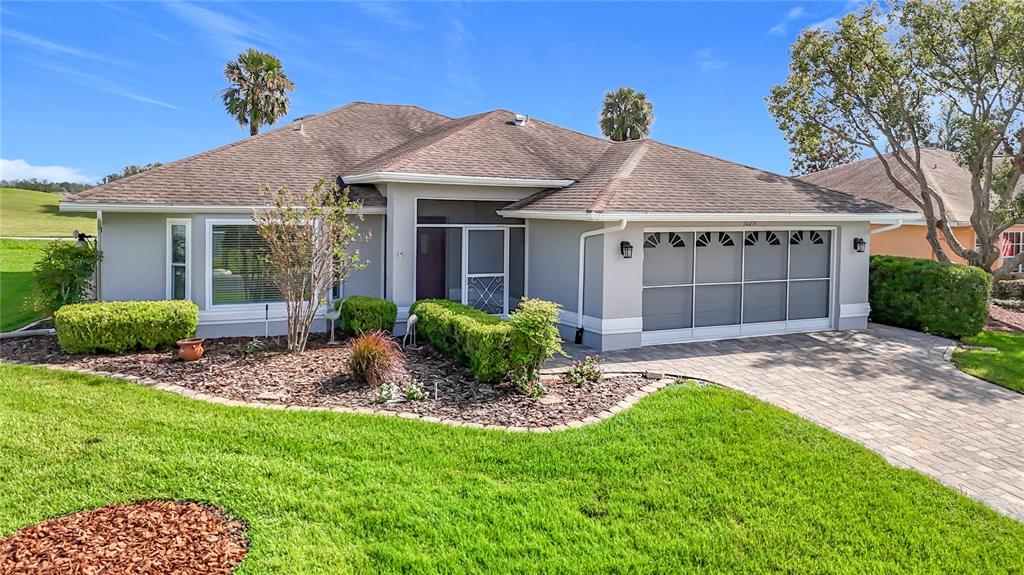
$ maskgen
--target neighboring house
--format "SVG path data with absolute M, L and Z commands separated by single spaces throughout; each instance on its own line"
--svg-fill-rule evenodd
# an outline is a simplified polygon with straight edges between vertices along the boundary
M 508 314 L 524 296 L 548 299 L 563 305 L 560 328 L 568 339 L 579 334 L 585 344 L 602 349 L 763 334 L 866 327 L 868 311 L 868 256 L 864 247 L 872 221 L 894 222 L 914 216 L 886 205 L 654 141 L 611 142 L 501 110 L 455 119 L 414 107 L 355 103 L 74 195 L 61 203 L 62 212 L 96 212 L 100 223 L 100 298 L 106 300 L 186 298 L 200 306 L 200 336 L 279 334 L 285 311 L 260 269 L 260 254 L 265 248 L 251 221 L 252 209 L 263 204 L 259 186 L 305 188 L 320 178 L 339 179 L 362 202 L 363 226 L 373 237 L 360 250 L 371 263 L 337 288 L 336 298 L 357 293 L 385 297 L 399 305 L 397 332 L 402 334 L 410 305 L 419 298 L 447 298 L 496 314 Z
M 916 204 L 895 186 L 886 174 L 882 162 L 876 156 L 863 160 L 802 176 L 801 180 L 828 188 L 845 192 L 861 198 L 885 203 L 917 214 L 914 218 L 904 220 L 899 227 L 880 231 L 873 236 L 872 253 L 930 259 L 936 259 L 926 237 L 927 229 L 924 218 Z M 970 219 L 973 209 L 970 172 L 959 164 L 954 153 L 939 148 L 924 148 L 922 154 L 925 176 L 931 187 L 945 204 L 954 234 L 963 247 L 974 248 L 977 241 Z M 1024 226 L 1014 226 L 1002 235 L 1000 249 L 1003 259 L 1009 259 L 1024 250 Z M 908 174 L 892 161 L 894 173 L 905 186 L 912 190 L 917 189 L 917 185 Z M 891 227 L 889 220 L 873 222 L 875 231 Z M 962 264 L 963 260 L 947 247 L 946 252 L 952 260 Z M 1024 179 L 1018 183 L 1019 192 L 1024 194 Z M 1024 274 L 1024 264 L 1016 272 Z M 943 246 L 948 245 L 939 233 Z

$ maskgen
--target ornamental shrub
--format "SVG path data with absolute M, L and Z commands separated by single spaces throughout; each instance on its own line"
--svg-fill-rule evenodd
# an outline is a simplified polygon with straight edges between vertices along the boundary
M 63 350 L 69 353 L 95 353 L 101 351 L 120 353 L 140 349 L 147 350 L 174 346 L 177 340 L 192 337 L 195 333 L 198 322 L 198 308 L 193 302 L 180 300 L 164 300 L 160 301 L 120 301 L 71 304 L 63 306 L 54 313 L 54 320 L 59 344 Z
M 983 329 L 988 316 L 988 299 L 992 276 L 983 270 L 971 266 L 941 263 L 929 260 L 890 256 L 872 256 L 870 264 L 870 293 L 871 319 L 876 322 L 925 332 L 946 337 L 962 338 L 975 335 Z
M 372 388 L 377 388 L 392 381 L 399 372 L 403 354 L 397 342 L 387 333 L 383 331 L 377 330 L 360 335 L 349 344 L 349 368 L 352 375 L 359 382 L 369 384 Z
M 81 246 L 74 242 L 62 240 L 55 240 L 47 244 L 39 260 L 33 266 L 33 276 L 36 290 L 33 301 L 36 311 L 46 315 L 52 314 L 63 305 L 82 302 L 91 296 L 95 268 L 102 256 L 91 242 Z
M 510 323 L 469 306 L 446 300 L 419 300 L 410 307 L 410 314 L 418 315 L 417 335 L 441 352 L 465 362 L 481 382 L 498 382 L 512 371 L 510 351 L 512 329 Z
M 995 283 L 992 288 L 992 296 L 994 299 L 1009 300 L 1024 300 L 1024 279 L 1016 279 L 1014 280 L 1004 280 Z
M 347 297 L 335 303 L 336 308 L 340 310 L 341 330 L 350 335 L 357 335 L 373 331 L 392 332 L 397 316 L 397 307 L 394 302 L 374 297 L 356 295 Z
M 414 303 L 409 312 L 418 316 L 417 334 L 441 352 L 464 361 L 481 382 L 496 382 L 519 372 L 519 379 L 530 379 L 546 360 L 561 351 L 559 334 L 554 324 L 558 314 L 558 304 L 535 299 L 524 299 L 508 321 L 471 307 L 447 300 L 422 300 Z

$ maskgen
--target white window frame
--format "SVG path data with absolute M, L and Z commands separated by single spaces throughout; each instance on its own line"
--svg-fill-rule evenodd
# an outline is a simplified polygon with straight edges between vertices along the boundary
M 173 262 L 173 226 L 183 225 L 185 229 L 185 260 L 184 264 L 185 274 L 185 289 L 184 300 L 191 301 L 192 259 L 192 247 L 191 218 L 166 218 L 165 241 L 166 246 L 165 259 L 165 271 L 166 275 L 165 296 L 168 300 L 174 299 L 173 284 L 174 280 L 173 267 L 183 265 Z
M 286 308 L 286 303 L 282 301 L 262 302 L 257 303 L 213 304 L 213 297 L 212 283 L 213 275 L 213 227 L 230 225 L 239 226 L 257 226 L 256 222 L 251 219 L 232 218 L 232 219 L 206 219 L 205 280 L 205 304 L 204 309 L 213 310 L 230 310 L 240 312 L 245 317 L 257 317 L 264 320 L 264 313 L 272 319 L 279 316 Z
M 1009 230 L 1002 233 L 1001 242 L 999 247 L 1000 253 L 1000 266 L 1004 264 L 1006 260 L 1009 260 L 1015 257 L 1015 255 L 1005 256 L 1002 255 L 1008 242 L 1012 246 L 1017 246 L 1019 252 L 1024 251 L 1024 230 L 1019 231 L 1015 230 Z M 1024 262 L 1011 272 L 1017 274 L 1024 273 Z M 1016 236 L 1016 241 L 1011 241 L 1011 236 Z
M 644 227 L 642 234 L 672 232 L 693 233 L 694 249 L 692 278 L 691 283 L 653 286 L 642 286 L 642 290 L 676 287 L 691 287 L 691 326 L 686 328 L 641 331 L 641 345 L 653 345 L 669 343 L 712 340 L 731 337 L 825 330 L 835 326 L 835 300 L 838 282 L 836 277 L 838 226 L 769 226 L 757 226 L 689 227 L 683 226 L 661 227 Z M 739 281 L 707 283 L 696 283 L 696 236 L 703 232 L 739 232 L 741 271 Z M 787 252 L 787 267 L 785 280 L 745 280 L 745 232 L 768 231 L 784 232 Z M 829 255 L 829 278 L 791 278 L 790 234 L 796 231 L 828 231 L 830 236 Z M 715 285 L 740 285 L 740 323 L 720 326 L 695 327 L 696 287 Z M 786 282 L 786 319 L 782 321 L 749 323 L 743 323 L 744 285 L 758 283 L 779 283 Z M 789 319 L 789 287 L 792 282 L 829 281 L 828 298 L 828 316 L 824 318 L 800 319 Z M 644 261 L 641 254 L 641 267 Z

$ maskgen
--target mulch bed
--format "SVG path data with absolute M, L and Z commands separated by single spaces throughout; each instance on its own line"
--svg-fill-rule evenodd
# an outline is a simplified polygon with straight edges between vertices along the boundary
M 1011 332 L 1024 332 L 1024 311 L 1016 310 L 1005 308 L 991 304 L 990 307 L 990 316 L 986 327 L 991 330 Z
M 217 508 L 192 502 L 151 501 L 127 505 L 114 505 L 47 520 L 24 528 L 0 541 L 0 574 L 134 574 L 138 575 L 191 574 L 231 574 L 247 553 L 246 528 L 241 522 L 229 519 Z
M 543 382 L 549 394 L 542 398 L 530 398 L 518 393 L 508 385 L 480 384 L 468 370 L 435 352 L 428 346 L 406 352 L 403 380 L 414 376 L 428 396 L 427 400 L 380 403 L 374 390 L 350 377 L 347 366 L 348 350 L 345 345 L 332 346 L 320 339 L 312 341 L 306 351 L 298 355 L 266 350 L 246 356 L 241 351 L 250 338 L 207 339 L 204 359 L 184 363 L 171 351 L 89 356 L 64 354 L 53 337 L 41 336 L 0 341 L 0 358 L 42 364 L 62 364 L 85 369 L 131 375 L 176 385 L 210 395 L 229 399 L 306 406 L 386 409 L 487 425 L 514 426 L 552 426 L 586 418 L 609 408 L 648 383 L 639 375 L 610 377 L 581 389 L 556 379 Z

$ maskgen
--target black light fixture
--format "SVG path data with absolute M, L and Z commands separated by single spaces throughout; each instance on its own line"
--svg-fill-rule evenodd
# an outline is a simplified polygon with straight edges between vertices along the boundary
M 856 237 L 853 241 L 853 246 L 855 251 L 859 253 L 865 252 L 866 246 L 866 241 L 860 237 Z
M 633 254 L 633 247 L 631 243 L 627 241 L 621 241 L 620 244 L 620 251 L 623 258 L 627 259 L 631 259 Z
M 75 229 L 72 234 L 72 238 L 77 240 L 76 243 L 76 247 L 80 248 L 84 248 L 90 243 L 89 240 L 95 239 L 95 236 L 90 235 Z

